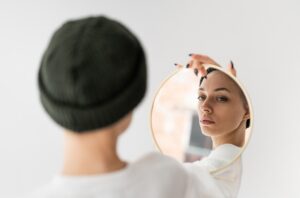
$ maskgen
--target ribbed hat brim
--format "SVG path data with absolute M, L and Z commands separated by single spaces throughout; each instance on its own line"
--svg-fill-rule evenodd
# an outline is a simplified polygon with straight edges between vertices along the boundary
M 64 103 L 53 98 L 48 94 L 46 89 L 43 83 L 43 80 L 41 76 L 41 72 L 39 72 L 38 77 L 39 86 L 41 103 L 49 115 L 56 123 L 65 128 L 73 131 L 80 132 L 88 131 L 108 126 L 114 123 L 120 119 L 131 111 L 140 103 L 144 96 L 146 92 L 146 84 L 147 86 L 145 59 L 143 54 L 140 61 L 140 65 L 136 67 L 138 70 L 135 76 L 125 89 L 116 96 L 112 98 L 104 104 L 100 104 L 89 107 L 83 107 Z

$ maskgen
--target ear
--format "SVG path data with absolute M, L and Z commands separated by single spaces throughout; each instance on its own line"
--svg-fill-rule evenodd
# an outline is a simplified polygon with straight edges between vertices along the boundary
M 250 119 L 251 115 L 250 117 L 250 112 L 248 107 L 246 107 L 246 111 L 243 117 L 243 120 L 247 120 Z
M 246 120 L 250 119 L 250 114 L 248 113 L 244 115 L 243 120 Z
M 251 115 L 250 117 L 250 111 L 248 106 L 249 105 L 245 106 L 245 109 L 246 111 L 243 117 L 243 120 L 247 120 L 250 119 Z

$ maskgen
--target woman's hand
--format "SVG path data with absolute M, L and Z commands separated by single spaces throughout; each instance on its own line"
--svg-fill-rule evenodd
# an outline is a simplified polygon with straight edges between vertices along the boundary
M 190 68 L 194 69 L 196 76 L 199 72 L 201 76 L 206 76 L 207 74 L 205 68 L 203 64 L 210 64 L 221 67 L 220 66 L 216 61 L 205 55 L 197 54 L 189 54 L 190 58 L 190 59 L 187 65 L 186 64 L 186 68 Z M 230 62 L 227 66 L 227 68 L 228 72 L 232 74 L 234 76 L 236 76 L 236 69 L 235 71 L 234 65 L 232 61 L 230 61 Z M 174 65 L 177 65 L 175 66 L 182 67 L 182 65 L 176 64 Z

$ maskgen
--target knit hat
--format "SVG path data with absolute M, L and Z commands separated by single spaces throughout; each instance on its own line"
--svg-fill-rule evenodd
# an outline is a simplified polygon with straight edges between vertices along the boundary
M 91 17 L 67 22 L 60 27 L 54 34 L 42 58 L 38 76 L 38 82 L 41 102 L 43 106 L 52 119 L 61 126 L 76 132 L 82 132 L 100 128 L 113 124 L 131 111 L 140 103 L 144 96 L 146 91 L 146 62 L 144 52 L 140 43 L 134 34 L 123 25 L 116 21 L 103 16 Z

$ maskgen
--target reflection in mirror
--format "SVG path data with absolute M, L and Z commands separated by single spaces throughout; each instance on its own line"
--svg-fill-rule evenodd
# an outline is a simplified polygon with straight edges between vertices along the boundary
M 151 125 L 154 141 L 161 152 L 165 154 L 173 157 L 180 161 L 187 162 L 193 162 L 197 160 L 201 160 L 210 154 L 212 150 L 225 145 L 234 145 L 236 155 L 232 157 L 232 161 L 240 155 L 246 144 L 249 138 L 250 131 L 251 108 L 248 96 L 242 88 L 240 83 L 233 76 L 228 74 L 218 67 L 210 65 L 206 67 L 207 75 L 204 77 L 196 76 L 192 70 L 188 69 L 179 69 L 167 79 L 163 83 L 157 93 L 152 105 L 151 118 Z

